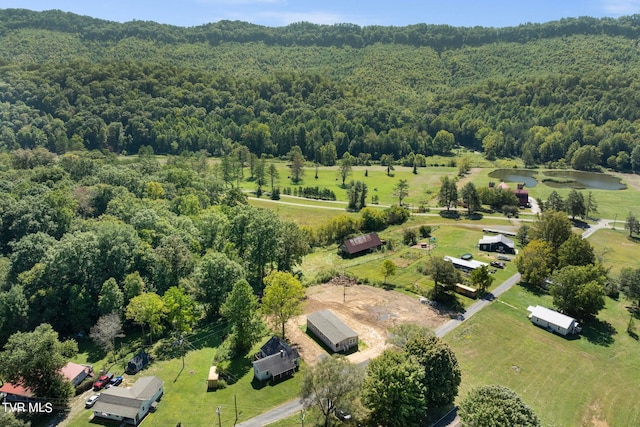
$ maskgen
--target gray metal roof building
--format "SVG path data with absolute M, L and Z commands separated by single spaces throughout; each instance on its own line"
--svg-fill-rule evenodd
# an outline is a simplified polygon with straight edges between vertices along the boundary
M 307 318 L 307 330 L 313 333 L 319 338 L 334 352 L 346 351 L 353 347 L 357 347 L 358 341 L 358 334 L 341 320 L 330 310 L 321 310 L 308 315 Z

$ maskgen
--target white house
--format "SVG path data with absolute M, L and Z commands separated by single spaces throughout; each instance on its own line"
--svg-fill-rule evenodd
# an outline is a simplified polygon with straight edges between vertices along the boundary
M 581 328 L 576 320 L 576 319 L 553 310 L 540 306 L 529 306 L 527 309 L 530 313 L 529 317 L 533 323 L 546 329 L 564 336 L 581 332 Z
M 131 388 L 112 387 L 103 391 L 93 407 L 94 416 L 101 418 L 122 422 L 123 424 L 138 425 L 151 409 L 152 410 L 163 395 L 163 382 L 156 376 L 141 377 Z

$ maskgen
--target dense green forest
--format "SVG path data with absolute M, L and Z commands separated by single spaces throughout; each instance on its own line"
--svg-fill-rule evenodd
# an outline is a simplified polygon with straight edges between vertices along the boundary
M 607 167 L 621 171 L 640 171 L 640 149 L 636 149 L 640 99 L 638 95 L 640 15 L 611 19 L 579 18 L 507 28 L 461 28 L 423 24 L 404 27 L 362 27 L 347 24 L 327 26 L 302 23 L 276 28 L 227 21 L 189 28 L 137 21 L 121 24 L 56 11 L 42 12 L 10 9 L 0 10 L 0 146 L 6 149 L 43 147 L 57 153 L 84 148 L 136 154 L 141 146 L 151 146 L 157 154 L 204 150 L 213 155 L 226 155 L 238 144 L 258 155 L 284 156 L 297 144 L 307 159 L 331 166 L 347 151 L 352 155 L 369 154 L 375 160 L 388 153 L 400 158 L 417 154 L 449 154 L 459 145 L 483 151 L 488 158 L 521 156 L 527 165 L 570 166 L 580 169 Z
M 453 155 L 459 145 L 483 152 L 487 158 L 521 156 L 527 165 L 572 166 L 578 169 L 610 168 L 621 171 L 640 171 L 640 121 L 638 15 L 617 20 L 582 18 L 500 29 L 419 25 L 407 27 L 320 26 L 304 23 L 271 29 L 239 22 L 222 22 L 189 29 L 144 22 L 120 24 L 54 11 L 0 10 L 0 344 L 13 332 L 47 322 L 64 335 L 87 330 L 113 303 L 121 308 L 142 291 L 162 293 L 179 284 L 203 306 L 209 318 L 215 318 L 232 282 L 245 277 L 259 294 L 265 274 L 274 269 L 291 271 L 317 240 L 336 241 L 355 230 L 354 220 L 341 218 L 320 237 L 266 210 L 248 207 L 236 184 L 244 171 L 261 172 L 266 187 L 265 158 L 294 154 L 331 166 L 348 152 L 359 161 L 402 159 L 404 165 L 433 154 Z M 169 154 L 166 163 L 157 162 L 152 153 Z M 212 155 L 223 157 L 214 167 L 207 159 Z M 116 157 L 115 153 L 139 154 L 134 157 Z

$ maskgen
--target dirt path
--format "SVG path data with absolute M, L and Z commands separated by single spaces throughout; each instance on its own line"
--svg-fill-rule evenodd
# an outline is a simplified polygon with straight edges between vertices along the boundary
M 421 304 L 418 299 L 396 292 L 364 285 L 350 284 L 346 286 L 332 283 L 309 287 L 303 314 L 291 320 L 287 326 L 287 332 L 291 341 L 296 344 L 305 362 L 312 365 L 327 353 L 303 331 L 307 314 L 324 309 L 330 309 L 342 320 L 358 333 L 360 340 L 365 344 L 357 351 L 347 357 L 355 364 L 379 355 L 387 346 L 386 341 L 388 328 L 401 323 L 414 323 L 434 329 L 450 320 L 449 316 L 440 314 L 429 306 Z

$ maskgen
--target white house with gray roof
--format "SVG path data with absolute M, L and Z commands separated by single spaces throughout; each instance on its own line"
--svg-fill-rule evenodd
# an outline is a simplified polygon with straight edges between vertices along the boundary
M 112 387 L 103 391 L 93 407 L 94 417 L 117 421 L 134 426 L 138 425 L 147 414 L 157 403 L 163 394 L 163 383 L 156 375 L 139 378 L 131 388 Z
M 334 352 L 345 352 L 352 348 L 357 347 L 358 343 L 358 334 L 336 316 L 331 310 L 322 310 L 313 313 L 307 316 L 307 331 L 311 332 L 321 340 Z
M 564 336 L 581 332 L 581 328 L 576 319 L 553 310 L 540 306 L 529 306 L 526 310 L 530 312 L 529 318 L 533 323 L 546 329 Z

